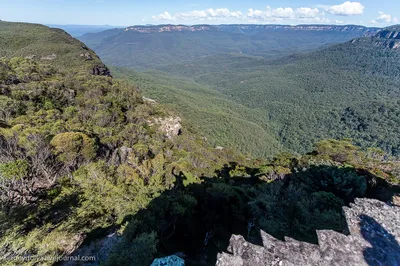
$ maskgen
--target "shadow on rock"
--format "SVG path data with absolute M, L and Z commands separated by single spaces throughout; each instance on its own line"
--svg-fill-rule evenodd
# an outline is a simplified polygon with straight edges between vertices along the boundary
M 361 233 L 365 240 L 366 240 L 371 244 L 372 248 L 368 248 L 364 250 L 363 254 L 366 261 L 370 266 L 389 265 L 393 266 L 400 265 L 400 247 L 394 236 L 388 232 L 385 228 L 374 219 L 366 215 L 360 215 L 360 223 Z

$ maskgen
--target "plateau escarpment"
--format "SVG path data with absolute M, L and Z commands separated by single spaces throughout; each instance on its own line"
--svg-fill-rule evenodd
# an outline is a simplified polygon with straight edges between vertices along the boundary
M 373 35 L 369 38 L 361 39 L 356 39 L 351 42 L 354 43 L 361 43 L 365 42 L 366 43 L 371 42 L 376 46 L 378 46 L 390 49 L 397 50 L 400 48 L 400 26 L 393 26 L 384 29 Z
M 229 32 L 233 32 L 249 34 L 253 34 L 265 32 L 282 31 L 290 32 L 293 31 L 319 31 L 352 32 L 359 32 L 368 35 L 376 33 L 380 28 L 370 28 L 362 26 L 352 25 L 339 26 L 337 25 L 299 25 L 295 26 L 285 25 L 251 25 L 245 24 L 241 25 L 195 25 L 191 26 L 181 25 L 168 25 L 146 26 L 132 26 L 128 27 L 123 31 L 130 31 L 143 33 L 180 32 L 189 32 L 210 31 Z

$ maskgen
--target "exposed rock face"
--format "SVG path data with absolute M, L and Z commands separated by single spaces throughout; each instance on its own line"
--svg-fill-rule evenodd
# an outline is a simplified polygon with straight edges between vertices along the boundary
M 109 69 L 104 65 L 100 65 L 93 67 L 92 72 L 91 74 L 95 75 L 106 76 L 111 76 L 111 73 Z
M 53 60 L 57 58 L 57 55 L 53 53 L 53 54 L 41 57 L 41 60 Z
M 82 257 L 84 256 L 91 257 L 95 256 L 95 260 L 91 261 L 86 261 L 81 264 L 78 262 L 72 260 L 70 261 L 64 261 L 59 264 L 62 266 L 74 266 L 79 265 L 95 266 L 99 266 L 106 261 L 113 247 L 120 242 L 121 238 L 117 234 L 116 232 L 105 237 L 92 242 L 88 245 L 82 246 L 80 247 L 71 254 L 71 256 L 78 256 Z
M 370 265 L 400 265 L 400 208 L 396 206 L 390 206 L 380 201 L 369 199 L 357 199 L 350 207 L 343 207 L 349 229 L 350 235 L 348 236 L 329 230 L 317 231 L 319 245 L 302 242 L 286 237 L 285 241 L 277 240 L 270 235 L 261 231 L 263 246 L 259 246 L 248 243 L 242 236 L 232 235 L 227 253 L 218 254 L 217 266 L 238 266 L 244 265 L 248 266 L 267 265 L 292 266 L 305 265 Z
M 85 52 L 87 53 L 81 53 L 80 56 L 85 58 L 86 61 L 93 60 L 93 58 L 89 52 Z
M 346 32 L 355 31 L 364 33 L 366 36 L 374 34 L 380 29 L 378 28 L 369 28 L 361 26 L 353 26 L 345 25 L 347 26 L 331 25 L 300 25 L 296 26 L 286 25 L 242 25 L 195 25 L 191 26 L 181 25 L 168 25 L 146 26 L 135 26 L 127 27 L 124 31 L 133 31 L 143 33 L 168 32 L 184 32 L 188 31 L 192 32 L 203 31 L 211 31 L 234 32 L 249 33 L 271 31 L 329 31 Z
M 126 163 L 130 154 L 131 154 L 133 150 L 134 149 L 123 146 L 122 147 L 115 149 L 114 152 L 113 152 L 110 160 L 112 164 L 118 165 Z
M 159 130 L 164 133 L 165 136 L 171 139 L 172 138 L 181 134 L 182 132 L 181 118 L 179 117 L 168 117 L 164 118 L 155 118 L 154 123 L 150 123 L 150 125 L 155 124 L 159 125 Z
M 32 60 L 34 59 L 38 56 L 35 55 L 29 55 L 24 58 Z
M 355 43 L 368 43 L 372 42 L 375 46 L 379 46 L 384 47 L 389 49 L 398 50 L 400 49 L 400 26 L 395 26 L 387 28 L 386 28 L 373 34 L 365 34 L 366 37 L 371 37 L 369 38 L 360 38 L 354 39 L 350 42 Z
M 378 46 L 383 46 L 390 49 L 394 49 L 395 50 L 400 48 L 400 28 L 392 27 L 393 28 L 388 28 L 379 32 L 375 35 L 376 39 L 376 43 L 374 43 Z
M 400 29 L 394 29 L 388 28 L 388 29 L 380 31 L 377 35 L 378 37 L 388 39 L 396 39 L 400 40 Z
M 142 96 L 143 101 L 147 102 L 151 104 L 157 104 L 157 103 L 154 99 L 148 98 L 143 96 L 143 98 Z

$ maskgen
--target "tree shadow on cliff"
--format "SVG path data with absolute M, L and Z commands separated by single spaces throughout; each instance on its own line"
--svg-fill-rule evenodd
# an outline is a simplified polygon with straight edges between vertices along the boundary
M 400 246 L 393 235 L 388 232 L 384 227 L 371 217 L 366 215 L 360 215 L 360 223 L 361 233 L 365 240 L 366 240 L 370 243 L 372 247 L 368 248 L 363 251 L 365 261 L 371 266 L 388 265 L 397 266 L 395 265 L 400 265 Z
M 187 265 L 215 265 L 217 253 L 226 252 L 232 234 L 242 235 L 251 243 L 261 245 L 260 229 L 279 239 L 287 236 L 303 241 L 317 243 L 316 230 L 330 229 L 347 234 L 347 225 L 342 209 L 357 197 L 367 196 L 371 190 L 368 181 L 371 177 L 358 173 L 356 169 L 331 166 L 312 166 L 306 170 L 284 175 L 272 175 L 266 176 L 257 169 L 246 168 L 236 176 L 237 165 L 229 164 L 216 172 L 217 178 L 202 177 L 200 183 L 189 184 L 183 172 L 177 175 L 173 189 L 164 192 L 149 203 L 146 208 L 133 215 L 126 216 L 124 220 L 125 228 L 122 234 L 120 243 L 112 251 L 107 265 L 130 265 L 138 250 L 149 251 L 137 265 L 147 265 L 152 256 L 159 257 L 177 254 L 185 259 Z M 153 233 L 158 241 L 143 241 L 143 239 L 150 239 Z M 101 228 L 93 231 L 96 237 L 101 233 Z M 153 255 L 152 250 L 156 245 L 157 251 Z M 103 233 L 110 233 L 106 228 Z

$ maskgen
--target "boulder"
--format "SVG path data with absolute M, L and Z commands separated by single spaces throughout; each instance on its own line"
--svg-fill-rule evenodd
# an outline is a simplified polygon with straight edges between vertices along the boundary
M 91 74 L 94 75 L 107 76 L 111 76 L 111 73 L 109 69 L 104 65 L 97 65 L 99 66 L 94 66 L 92 69 Z
M 159 130 L 164 133 L 164 134 L 167 138 L 171 139 L 176 136 L 181 135 L 182 131 L 181 118 L 179 117 L 166 117 L 164 118 L 158 118 L 154 119 L 154 123 L 152 122 L 148 123 L 151 125 L 155 124 L 159 125 Z

